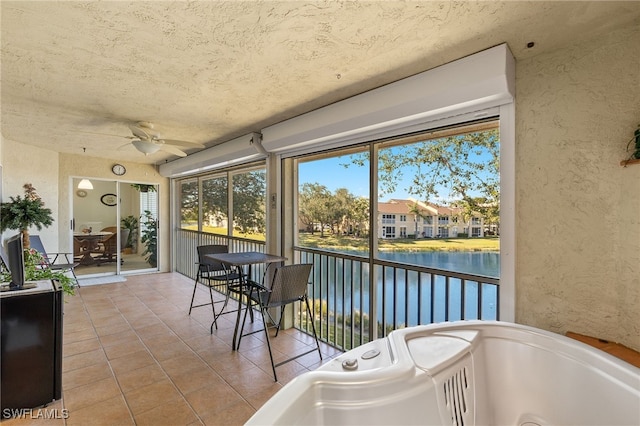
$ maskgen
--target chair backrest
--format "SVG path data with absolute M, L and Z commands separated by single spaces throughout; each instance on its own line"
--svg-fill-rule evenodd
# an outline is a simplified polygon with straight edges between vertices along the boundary
M 115 253 L 118 251 L 116 231 L 118 233 L 118 228 L 114 226 L 110 226 L 102 229 L 101 232 L 111 232 L 114 234 L 105 240 L 104 239 L 105 253 L 117 254 Z M 130 229 L 124 228 L 119 228 L 120 240 L 120 245 L 119 250 L 122 251 L 126 246 L 126 245 L 130 231 Z
M 117 235 L 118 234 L 114 233 L 108 237 L 104 240 L 103 239 L 104 249 L 104 253 L 111 254 L 116 254 L 117 250 Z M 109 231 L 104 231 L 107 232 L 111 232 Z
M 42 242 L 39 236 L 40 235 L 29 235 L 30 247 L 34 249 L 44 256 L 47 260 L 48 258 L 46 251 Z
M 296 264 L 276 267 L 274 271 L 270 287 L 270 291 L 266 306 L 271 307 L 279 306 L 299 300 L 306 295 L 312 264 Z
M 213 254 L 228 253 L 228 245 L 203 245 L 197 247 L 198 256 L 199 262 L 199 267 L 204 271 L 208 271 L 212 272 L 217 271 L 224 271 L 226 270 L 225 266 L 221 263 L 207 257 L 205 256 L 209 254 Z
M 1 243 L 0 246 L 0 260 L 1 262 L 0 269 L 7 270 L 5 271 L 10 272 L 9 266 L 9 262 L 7 253 L 5 251 L 4 247 Z

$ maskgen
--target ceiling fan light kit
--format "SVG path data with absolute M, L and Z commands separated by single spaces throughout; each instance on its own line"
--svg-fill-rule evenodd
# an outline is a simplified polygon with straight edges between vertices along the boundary
M 141 121 L 134 124 L 129 124 L 128 126 L 133 136 L 125 136 L 132 139 L 131 144 L 139 151 L 146 155 L 153 154 L 161 150 L 183 158 L 188 154 L 175 147 L 192 148 L 205 148 L 203 144 L 192 142 L 178 140 L 162 139 L 159 133 L 153 130 L 155 127 L 153 123 Z
M 153 154 L 157 152 L 161 149 L 161 145 L 159 145 L 153 142 L 140 140 L 133 140 L 132 145 L 139 151 L 146 155 Z

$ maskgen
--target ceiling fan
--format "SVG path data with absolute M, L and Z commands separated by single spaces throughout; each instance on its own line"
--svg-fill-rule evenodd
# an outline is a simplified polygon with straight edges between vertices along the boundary
M 124 136 L 132 141 L 118 148 L 122 149 L 132 145 L 139 151 L 146 155 L 153 154 L 161 150 L 180 157 L 185 157 L 187 154 L 177 147 L 186 148 L 205 148 L 203 144 L 192 142 L 178 140 L 166 139 L 162 138 L 159 133 L 155 131 L 153 123 L 147 122 L 138 122 L 135 124 L 129 124 L 128 126 L 132 133 L 132 136 Z

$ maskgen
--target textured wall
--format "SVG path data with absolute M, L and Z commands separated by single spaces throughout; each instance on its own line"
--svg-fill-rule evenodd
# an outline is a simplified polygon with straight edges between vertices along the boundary
M 517 254 L 516 277 L 516 321 L 561 333 L 570 330 L 616 341 L 640 350 L 640 164 L 623 168 L 618 163 L 626 157 L 625 146 L 640 121 L 640 29 L 636 26 L 522 61 L 517 63 L 516 98 Z
M 30 233 L 41 235 L 43 243 L 48 251 L 55 252 L 59 249 L 56 230 L 59 222 L 58 205 L 58 153 L 53 151 L 18 143 L 6 139 L 2 141 L 3 188 L 3 201 L 9 201 L 9 196 L 24 195 L 23 185 L 28 182 L 33 185 L 44 202 L 46 207 L 52 209 L 53 225 L 40 231 L 36 228 L 30 229 Z M 16 230 L 9 230 L 2 234 L 5 238 L 15 234 Z

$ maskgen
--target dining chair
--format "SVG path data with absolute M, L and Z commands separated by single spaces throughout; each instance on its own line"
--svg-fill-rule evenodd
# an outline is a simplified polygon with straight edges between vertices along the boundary
M 130 230 L 125 228 L 118 229 L 117 227 L 108 227 L 101 230 L 101 232 L 113 232 L 110 236 L 103 241 L 99 243 L 99 249 L 95 252 L 100 254 L 94 258 L 98 264 L 106 262 L 116 262 L 118 253 L 124 249 Z M 120 235 L 120 245 L 118 245 L 118 238 L 117 231 Z M 124 258 L 121 257 L 120 262 L 121 266 L 124 262 Z
M 229 313 L 224 311 L 227 306 L 231 292 L 240 293 L 241 283 L 241 277 L 240 273 L 229 270 L 225 265 L 206 256 L 212 254 L 228 253 L 228 246 L 224 245 L 203 245 L 197 247 L 198 258 L 197 267 L 198 268 L 194 284 L 194 288 L 189 311 L 189 316 L 193 308 L 211 305 L 214 319 L 211 326 L 211 331 L 213 331 L 213 326 L 217 327 L 217 318 L 224 313 Z M 209 288 L 210 302 L 194 305 L 196 291 L 198 284 L 204 285 Z M 225 300 L 214 301 L 213 294 L 213 289 L 225 295 Z M 223 303 L 221 310 L 216 314 L 215 304 Z
M 39 235 L 29 235 L 30 246 L 41 254 L 45 262 L 43 266 L 54 271 L 67 272 L 71 272 L 77 285 L 79 286 L 78 278 L 75 273 L 75 268 L 80 264 L 72 261 L 69 256 L 73 256 L 73 253 L 67 253 L 63 252 L 55 253 L 47 253 L 41 240 Z M 66 263 L 57 263 L 59 258 L 64 258 Z
M 321 361 L 322 357 L 320 349 L 314 322 L 307 295 L 307 289 L 313 264 L 295 264 L 275 267 L 272 272 L 265 275 L 265 282 L 261 285 L 253 283 L 248 291 L 248 295 L 250 302 L 245 313 L 238 339 L 238 349 L 240 344 L 248 311 L 256 305 L 261 312 L 264 328 L 246 333 L 245 336 L 264 331 L 269 352 L 274 378 L 277 382 L 276 367 L 280 366 L 317 350 Z M 281 325 L 285 307 L 296 302 L 304 302 L 307 313 L 307 320 L 311 322 L 316 347 L 305 352 L 289 358 L 276 364 L 274 363 L 268 329 L 267 316 L 276 329 L 275 336 L 277 338 Z M 280 307 L 280 315 L 277 322 L 270 316 L 269 309 Z

